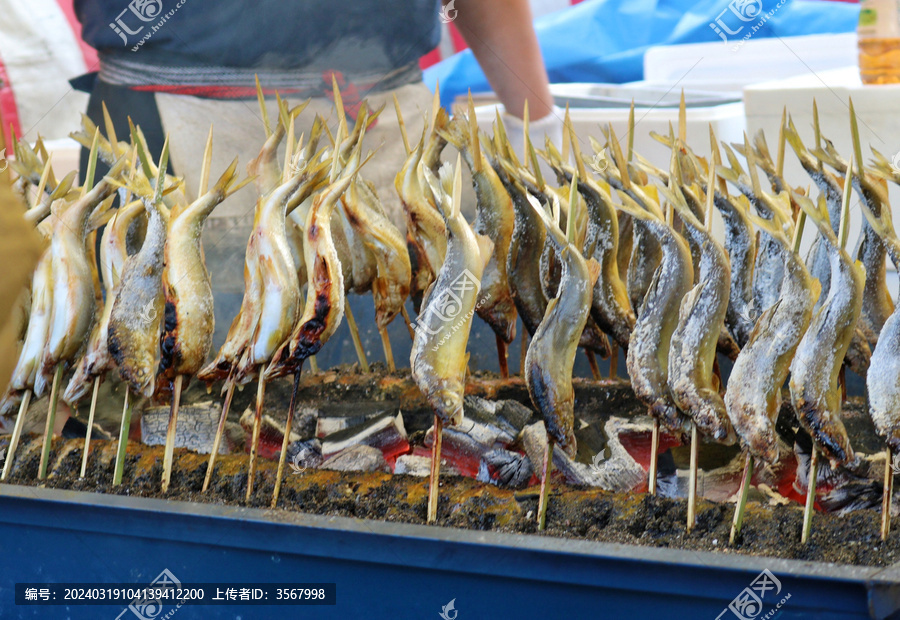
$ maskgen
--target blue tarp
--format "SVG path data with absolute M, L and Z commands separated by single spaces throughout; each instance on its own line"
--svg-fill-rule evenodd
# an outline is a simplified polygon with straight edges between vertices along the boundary
M 620 83 L 643 79 L 643 55 L 650 46 L 722 41 L 711 23 L 728 39 L 728 46 L 723 42 L 723 53 L 731 53 L 730 48 L 755 27 L 752 38 L 781 37 L 855 31 L 860 6 L 838 2 L 795 0 L 617 0 L 589 0 L 568 9 L 536 19 L 535 26 L 551 82 L 597 82 Z M 470 50 L 465 50 L 425 70 L 425 81 L 431 89 L 439 80 L 443 105 L 448 105 L 457 95 L 491 90 L 488 83 Z

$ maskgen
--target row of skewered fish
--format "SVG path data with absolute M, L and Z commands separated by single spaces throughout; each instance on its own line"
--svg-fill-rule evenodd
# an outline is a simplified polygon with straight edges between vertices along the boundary
M 854 155 L 847 162 L 817 130 L 815 148 L 807 149 L 790 120 L 784 120 L 775 162 L 763 136 L 724 148 L 727 166 L 720 162 L 720 145 L 712 134 L 709 158 L 696 156 L 680 133 L 654 137 L 672 149 L 668 170 L 659 169 L 621 144 L 610 126 L 605 145 L 592 140 L 593 159 L 585 157 L 569 122 L 562 150 L 552 143 L 534 146 L 526 136 L 522 162 L 508 141 L 499 115 L 491 137 L 479 131 L 471 101 L 467 115 L 451 119 L 436 104 L 416 144 L 411 146 L 401 121 L 408 155 L 394 183 L 406 218 L 405 240 L 362 175 L 366 127 L 382 112 L 363 107 L 351 129 L 335 92 L 340 121 L 335 135 L 319 117 L 305 143 L 294 136 L 294 119 L 305 106 L 291 109 L 280 99 L 274 129 L 262 106 L 267 138 L 246 179 L 238 183 L 236 160 L 209 190 L 211 132 L 196 200 L 190 203 L 180 180 L 167 175 L 167 147 L 155 162 L 138 127 L 132 127 L 130 143 L 118 141 L 107 114 L 106 137 L 88 120 L 77 138 L 92 150 L 85 186 L 75 189 L 70 176 L 57 183 L 45 152 L 20 142 L 16 155 L 21 187 L 33 186 L 26 215 L 51 241 L 34 274 L 18 366 L 0 407 L 5 414 L 57 388 L 64 368 L 74 369 L 61 398 L 74 405 L 114 367 L 135 395 L 172 398 L 173 424 L 184 379 L 226 383 L 220 435 L 235 386 L 259 382 L 249 492 L 266 380 L 294 374 L 325 345 L 345 316 L 347 292 L 372 293 L 388 359 L 393 364 L 385 329 L 410 299 L 418 314 L 410 363 L 413 377 L 436 413 L 432 484 L 437 484 L 441 427 L 462 421 L 469 330 L 476 314 L 494 330 L 504 374 L 507 346 L 515 340 L 517 317 L 531 337 L 523 372 L 533 404 L 545 418 L 550 441 L 543 469 L 546 483 L 555 445 L 571 456 L 575 452 L 572 370 L 578 347 L 603 358 L 622 347 L 634 391 L 661 425 L 680 435 L 692 428 L 717 443 L 739 443 L 755 458 L 772 463 L 781 451 L 774 425 L 786 379 L 799 421 L 832 465 L 852 466 L 856 458 L 841 419 L 840 371 L 845 365 L 867 379 L 873 420 L 893 452 L 900 450 L 898 321 L 885 282 L 885 257 L 900 261 L 900 243 L 893 229 L 885 179 L 900 184 L 900 176 L 877 151 L 873 166 L 864 165 L 853 113 Z M 246 253 L 244 301 L 219 352 L 207 364 L 213 331 L 213 296 L 199 238 L 203 222 L 217 205 L 252 180 L 259 196 Z M 787 184 L 782 175 L 787 141 L 819 191 L 817 199 Z M 856 261 L 845 249 L 851 188 L 859 194 L 866 221 Z M 477 200 L 473 225 L 462 215 L 461 162 L 470 170 Z M 807 258 L 799 256 L 799 242 L 807 217 L 817 228 L 817 237 Z M 717 351 L 735 360 L 729 386 L 722 385 L 715 366 Z M 723 244 L 709 231 L 714 210 L 726 224 Z M 95 185 L 93 166 L 98 157 L 111 168 Z M 455 166 L 441 161 L 448 143 L 460 152 Z M 92 234 L 103 225 L 98 271 Z M 541 160 L 555 172 L 555 185 L 544 178 Z M 206 478 L 213 474 L 216 445 Z

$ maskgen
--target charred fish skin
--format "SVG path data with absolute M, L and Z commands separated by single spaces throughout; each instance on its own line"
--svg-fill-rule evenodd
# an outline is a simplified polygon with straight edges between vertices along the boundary
M 450 122 L 447 131 L 442 137 L 458 149 L 470 170 L 477 200 L 477 209 L 474 231 L 479 234 L 488 236 L 494 244 L 495 252 L 485 268 L 477 313 L 505 343 L 511 343 L 515 338 L 515 328 L 517 315 L 516 306 L 510 291 L 506 259 L 514 232 L 515 212 L 512 199 L 481 149 L 477 122 L 475 117 L 474 104 L 470 101 L 468 119 L 460 118 Z
M 415 334 L 410 360 L 412 377 L 434 411 L 444 424 L 455 425 L 462 421 L 467 356 L 466 349 L 485 264 L 489 258 L 490 242 L 484 248 L 460 212 L 461 176 L 459 159 L 451 185 L 450 169 L 447 164 L 441 170 L 440 187 L 433 187 L 436 196 L 441 196 L 440 203 L 445 216 L 448 235 L 446 258 L 432 287 L 425 298 Z
M 792 402 L 802 426 L 813 438 L 816 444 L 833 464 L 846 464 L 854 459 L 854 452 L 840 416 L 841 408 L 841 390 L 838 382 L 840 370 L 861 313 L 860 298 L 864 289 L 866 276 L 863 267 L 853 261 L 839 245 L 828 223 L 827 212 L 822 205 L 815 221 L 821 231 L 830 233 L 832 284 L 829 296 L 814 317 L 798 348 L 791 367 L 790 389 Z
M 676 432 L 683 432 L 685 419 L 675 404 L 668 386 L 668 363 L 672 335 L 677 326 L 679 311 L 682 299 L 693 286 L 693 268 L 689 245 L 662 218 L 661 214 L 645 211 L 626 195 L 620 192 L 623 204 L 617 206 L 633 217 L 636 226 L 639 222 L 648 233 L 653 235 L 661 250 L 662 257 L 639 312 L 626 357 L 626 364 L 635 394 L 665 426 Z
M 120 289 L 112 307 L 109 327 L 108 348 L 122 378 L 135 393 L 151 398 L 155 390 L 155 373 L 158 367 L 161 323 L 165 308 L 165 302 L 162 276 L 166 236 L 169 216 L 164 206 L 152 200 L 143 200 L 149 216 L 147 232 L 141 250 L 126 261 L 120 281 Z
M 213 293 L 209 274 L 205 264 L 201 236 L 204 221 L 227 196 L 232 185 L 236 180 L 236 159 L 212 189 L 170 219 L 165 248 L 163 277 L 165 297 L 164 327 L 160 342 L 161 356 L 157 380 L 158 386 L 169 386 L 177 375 L 193 376 L 203 365 L 211 348 L 214 330 Z
M 332 215 L 341 196 L 355 179 L 355 172 L 346 172 L 316 196 L 307 216 L 304 247 L 305 261 L 308 266 L 308 293 L 303 312 L 290 336 L 275 352 L 264 376 L 267 380 L 299 372 L 304 361 L 319 351 L 334 333 L 343 318 L 345 299 L 343 275 L 339 257 L 332 239 Z
M 685 226 L 685 232 L 700 250 L 698 284 L 685 295 L 680 305 L 678 325 L 672 335 L 668 363 L 668 384 L 676 405 L 690 417 L 702 433 L 720 443 L 731 444 L 735 438 L 713 371 L 719 336 L 724 326 L 730 294 L 730 264 L 722 247 L 676 195 L 671 195 L 669 201 L 676 207 Z
M 579 342 L 588 319 L 594 280 L 598 277 L 600 267 L 595 261 L 587 262 L 550 219 L 536 200 L 532 199 L 529 203 L 545 224 L 549 238 L 559 253 L 562 272 L 556 297 L 549 302 L 543 318 L 530 343 L 525 359 L 525 378 L 531 401 L 543 416 L 549 437 L 573 458 L 577 448 L 574 430 L 574 390 L 572 384 L 572 372 Z

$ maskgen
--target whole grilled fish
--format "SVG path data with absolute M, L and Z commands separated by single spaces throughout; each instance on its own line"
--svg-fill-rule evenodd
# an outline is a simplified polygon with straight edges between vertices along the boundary
M 165 310 L 163 332 L 161 339 L 161 356 L 156 387 L 170 392 L 172 381 L 179 375 L 191 376 L 201 369 L 210 351 L 214 329 L 213 294 L 210 277 L 205 264 L 201 236 L 204 221 L 221 202 L 248 182 L 237 183 L 236 158 L 210 191 L 205 193 L 170 219 L 164 254 L 165 262 L 163 277 L 165 296 Z
M 674 206 L 685 225 L 685 231 L 701 251 L 697 284 L 686 294 L 681 302 L 678 324 L 672 334 L 668 360 L 668 382 L 675 404 L 690 417 L 702 433 L 721 443 L 729 444 L 734 442 L 734 435 L 713 371 L 719 335 L 723 328 L 729 300 L 730 282 L 730 265 L 723 249 L 713 236 L 691 211 L 683 198 L 674 191 L 663 190 L 669 202 Z M 696 193 L 693 189 L 685 187 L 684 192 Z M 693 195 L 694 202 L 700 203 L 699 196 Z
M 451 167 L 447 163 L 441 168 L 439 186 L 435 183 L 432 187 L 435 196 L 440 196 L 439 203 L 445 218 L 448 237 L 446 257 L 433 285 L 425 297 L 419 317 L 410 359 L 412 377 L 437 416 L 447 425 L 458 425 L 463 419 L 463 400 L 468 356 L 466 350 L 484 268 L 492 252 L 491 242 L 485 237 L 477 238 L 460 212 L 461 194 L 461 158 L 459 158 L 451 181 Z
M 869 411 L 877 432 L 884 438 L 893 454 L 900 452 L 900 310 L 895 309 L 884 325 L 872 355 L 872 364 L 866 380 Z M 876 216 L 866 205 L 861 206 L 867 220 L 883 242 L 894 263 L 900 263 L 900 240 L 895 233 L 890 208 L 883 209 L 880 216 Z
M 662 251 L 662 258 L 639 312 L 626 357 L 627 368 L 635 394 L 665 426 L 676 432 L 684 431 L 684 416 L 678 411 L 668 386 L 668 372 L 671 338 L 677 326 L 681 301 L 693 285 L 693 268 L 688 243 L 668 225 L 658 206 L 651 204 L 652 211 L 641 208 L 630 196 L 620 191 L 621 204 L 616 206 L 628 214 L 650 234 L 654 236 Z
M 838 381 L 840 370 L 861 313 L 861 300 L 866 278 L 865 270 L 859 262 L 854 262 L 844 250 L 831 228 L 823 196 L 817 206 L 805 198 L 800 201 L 801 206 L 815 223 L 830 245 L 832 271 L 830 294 L 814 318 L 800 343 L 791 366 L 790 388 L 792 401 L 800 423 L 833 465 L 846 464 L 855 458 L 848 436 L 840 417 L 842 396 Z
M 789 118 L 785 132 L 786 138 L 805 170 L 816 185 L 825 199 L 833 232 L 837 235 L 839 222 L 843 189 L 839 177 L 824 169 L 823 162 L 812 155 L 802 142 L 791 118 Z M 829 243 L 822 234 L 817 235 L 807 257 L 807 265 L 812 276 L 818 279 L 822 286 L 822 292 L 817 303 L 816 310 L 823 304 L 830 290 L 831 269 Z M 865 330 L 858 325 L 855 331 L 845 360 L 850 369 L 860 376 L 865 378 L 869 368 L 872 352 L 870 340 L 872 336 L 871 330 Z M 814 105 L 814 124 L 818 130 L 817 110 Z M 871 283 L 875 291 L 879 290 L 874 279 Z M 881 304 L 875 304 L 875 309 Z
M 509 286 L 506 260 L 514 231 L 515 213 L 512 201 L 498 176 L 482 152 L 479 140 L 479 134 L 474 105 L 470 96 L 468 117 L 452 120 L 442 137 L 458 149 L 470 170 L 477 200 L 476 218 L 474 228 L 475 233 L 488 236 L 494 244 L 494 252 L 484 271 L 477 309 L 478 314 L 505 343 L 514 341 L 517 310 Z
M 544 419 L 550 440 L 558 445 L 571 457 L 575 456 L 577 446 L 574 431 L 574 390 L 572 384 L 572 373 L 576 352 L 589 315 L 593 285 L 601 270 L 599 264 L 592 259 L 589 264 L 577 249 L 550 218 L 535 198 L 528 201 L 544 223 L 549 238 L 558 251 L 562 272 L 556 297 L 548 303 L 544 317 L 530 342 L 525 361 L 525 378 L 531 400 Z
M 132 224 L 146 212 L 142 200 L 137 200 L 118 209 L 117 213 L 104 230 L 101 241 L 101 257 L 100 266 L 106 287 L 106 297 L 100 318 L 95 325 L 85 353 L 79 361 L 72 377 L 63 394 L 63 400 L 71 405 L 75 404 L 87 395 L 95 378 L 103 375 L 113 367 L 113 361 L 108 348 L 108 338 L 109 326 L 113 305 L 120 286 L 120 277 L 128 256 L 127 247 L 128 232 Z
M 358 167 L 347 169 L 329 185 L 316 196 L 308 214 L 305 228 L 306 240 L 304 244 L 304 252 L 308 275 L 308 292 L 303 312 L 290 336 L 275 352 L 264 376 L 266 380 L 300 372 L 304 361 L 319 351 L 335 332 L 344 315 L 345 298 L 342 268 L 332 238 L 332 215 L 341 196 L 354 180 Z M 363 143 L 359 142 L 356 148 L 361 149 Z
M 801 257 L 793 251 L 787 235 L 796 234 L 787 211 L 789 206 L 786 196 L 778 197 L 781 206 L 770 221 L 751 214 L 749 218 L 780 244 L 785 276 L 782 281 L 778 302 L 762 313 L 733 367 L 725 396 L 726 410 L 741 443 L 755 457 L 774 464 L 779 455 L 775 423 L 781 403 L 781 393 L 797 348 L 810 323 L 813 308 L 819 293 L 819 285 L 810 275 Z
M 126 168 L 128 161 L 123 157 L 109 170 L 109 177 L 104 179 L 54 218 L 50 249 L 52 258 L 52 284 L 53 290 L 49 332 L 41 363 L 41 368 L 35 382 L 36 392 L 44 392 L 43 386 L 50 380 L 57 365 L 71 361 L 89 337 L 95 316 L 96 304 L 93 269 L 86 246 L 89 220 L 95 208 L 99 206 L 102 211 L 108 211 L 116 188 L 108 179 L 116 179 Z
M 135 393 L 151 398 L 155 390 L 155 375 L 159 362 L 159 342 L 165 305 L 163 278 L 164 253 L 169 214 L 161 199 L 162 179 L 158 179 L 160 187 L 152 199 L 142 198 L 149 217 L 147 231 L 141 249 L 125 261 L 120 280 L 120 286 L 111 311 L 107 346 L 121 377 Z M 167 144 L 161 160 L 167 160 Z M 165 171 L 165 164 L 161 163 L 160 168 Z M 136 182 L 147 182 L 140 177 Z

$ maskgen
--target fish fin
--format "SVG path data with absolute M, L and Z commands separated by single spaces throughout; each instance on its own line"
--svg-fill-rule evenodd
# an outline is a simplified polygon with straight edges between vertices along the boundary
M 483 267 L 486 267 L 493 254 L 494 248 L 494 244 L 488 236 L 476 234 L 476 241 L 478 245 L 480 256 L 483 263 Z
M 821 235 L 832 245 L 837 247 L 838 240 L 832 228 L 829 215 L 825 201 L 825 195 L 820 195 L 819 200 L 815 202 L 809 198 L 793 192 L 793 198 L 800 207 L 813 222 L 819 230 Z
M 592 288 L 594 287 L 599 277 L 601 269 L 600 263 L 594 258 L 590 258 L 587 262 L 590 283 Z
M 811 295 L 813 304 L 817 303 L 822 293 L 822 285 L 820 281 L 816 278 L 812 278 L 812 282 L 810 286 Z
M 758 318 L 748 339 L 748 343 L 754 342 L 759 333 L 769 332 L 773 329 L 771 324 L 775 313 L 782 301 L 779 299 L 771 306 Z M 821 290 L 821 286 L 819 284 L 819 290 Z

